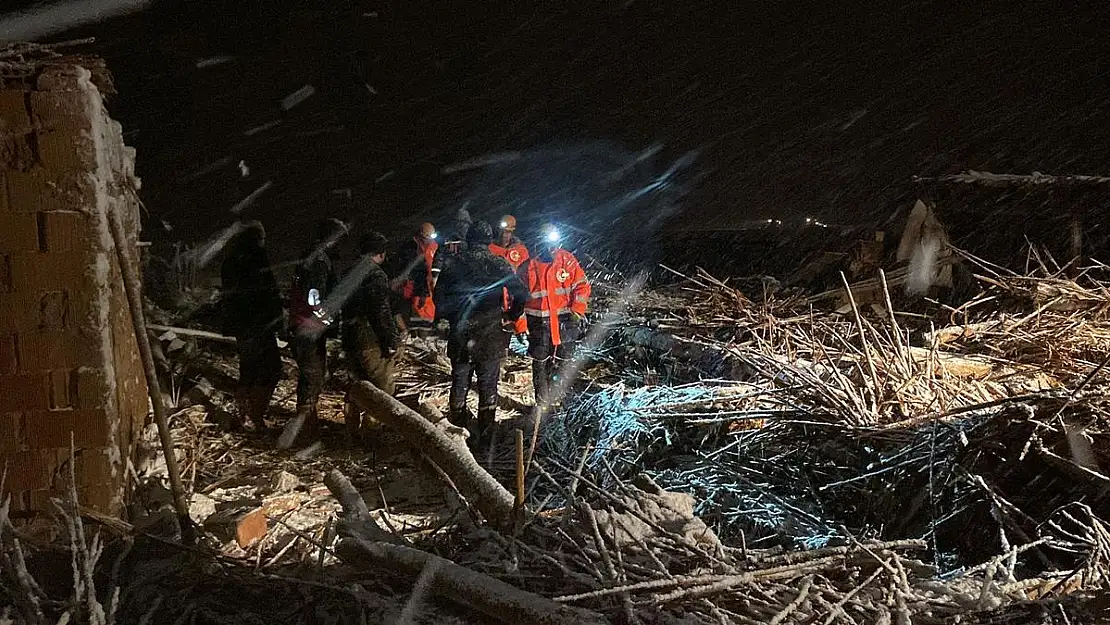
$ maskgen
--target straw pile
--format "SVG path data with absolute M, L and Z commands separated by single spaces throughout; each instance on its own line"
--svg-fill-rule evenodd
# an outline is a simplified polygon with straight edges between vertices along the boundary
M 784 291 L 772 280 L 752 281 L 743 290 L 702 273 L 638 294 L 609 325 L 608 339 L 586 351 L 597 361 L 561 412 L 550 416 L 526 480 L 525 502 L 511 530 L 495 531 L 441 473 L 388 432 L 378 432 L 362 450 L 344 445 L 339 424 L 325 426 L 323 446 L 289 455 L 271 450 L 263 438 L 219 433 L 220 399 L 176 414 L 177 437 L 190 488 L 217 503 L 258 500 L 271 523 L 266 535 L 245 548 L 208 537 L 199 548 L 183 548 L 151 526 L 103 526 L 104 541 L 78 536 L 63 553 L 82 575 L 71 590 L 41 583 L 45 550 L 35 553 L 3 522 L 3 593 L 26 622 L 55 622 L 65 613 L 72 622 L 514 622 L 487 607 L 484 612 L 446 600 L 434 590 L 451 583 L 436 567 L 411 577 L 359 566 L 343 558 L 344 529 L 322 475 L 338 467 L 349 476 L 391 545 L 459 565 L 480 584 L 493 580 L 577 610 L 577 623 L 1079 623 L 1110 619 L 1104 598 L 1110 591 L 1110 487 L 1105 364 L 1110 361 L 1104 267 L 1093 267 L 1075 281 L 1044 270 L 1021 276 L 982 264 L 976 268 L 982 293 L 962 305 L 903 312 L 884 275 L 826 298 Z M 444 403 L 447 368 L 435 341 L 411 348 L 400 394 L 406 402 Z M 527 360 L 512 360 L 506 370 L 506 407 L 521 413 L 529 404 Z M 510 442 L 479 461 L 505 485 L 520 471 Z M 327 415 L 341 412 L 342 380 L 332 380 L 323 400 Z M 75 528 L 75 503 L 59 503 L 61 526 Z M 96 559 L 103 541 L 112 557 Z

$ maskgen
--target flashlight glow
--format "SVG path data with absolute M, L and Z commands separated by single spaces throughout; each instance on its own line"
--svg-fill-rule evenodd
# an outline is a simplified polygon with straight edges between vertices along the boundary
M 546 234 L 545 239 L 549 242 L 553 243 L 559 241 L 560 237 L 560 233 L 554 229 L 549 229 Z
M 508 223 L 504 221 L 500 222 L 500 227 L 502 228 L 506 228 L 508 227 Z
M 438 233 L 434 233 L 434 232 L 428 237 L 434 240 L 438 238 Z

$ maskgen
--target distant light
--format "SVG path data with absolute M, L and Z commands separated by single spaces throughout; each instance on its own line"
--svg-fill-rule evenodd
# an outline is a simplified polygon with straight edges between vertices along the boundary
M 774 220 L 772 219 L 768 219 L 767 218 L 766 223 L 770 224 L 774 222 Z
M 807 217 L 805 221 L 806 221 L 807 224 L 813 222 L 813 219 L 809 217 Z

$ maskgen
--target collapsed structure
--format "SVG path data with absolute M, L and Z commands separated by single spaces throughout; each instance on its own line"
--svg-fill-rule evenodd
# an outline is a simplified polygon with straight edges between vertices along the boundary
M 136 253 L 139 227 L 138 179 L 134 175 L 134 151 L 124 145 L 121 128 L 103 109 L 104 90 L 111 91 L 107 73 L 97 61 L 43 53 L 35 48 L 12 48 L 0 55 L 0 181 L 4 186 L 0 198 L 0 408 L 5 435 L 0 446 L 0 462 L 5 466 L 4 496 L 11 495 L 14 518 L 52 512 L 50 499 L 67 495 L 74 474 L 83 505 L 113 516 L 122 513 L 134 436 L 149 414 L 146 389 L 108 218 L 115 214 L 126 232 L 128 253 Z
M 123 222 L 129 255 L 138 229 L 132 154 L 102 107 L 103 77 L 95 63 L 12 54 L 0 97 L 6 194 L 0 194 L 0 396 L 9 433 L 0 454 L 7 467 L 0 523 L 2 595 L 26 622 L 283 621 L 383 622 L 424 615 L 432 621 L 569 623 L 1054 622 L 1093 622 L 1108 615 L 1101 599 L 1110 589 L 1110 439 L 1107 431 L 1110 271 L 1095 263 L 1070 273 L 1033 249 L 1031 271 L 1012 272 L 957 250 L 933 206 L 919 201 L 910 214 L 892 264 L 884 263 L 885 233 L 871 230 L 852 253 L 837 255 L 836 282 L 815 290 L 765 277 L 748 288 L 703 271 L 671 272 L 634 294 L 616 272 L 596 266 L 602 305 L 581 386 L 540 429 L 506 418 L 492 452 L 474 459 L 458 431 L 442 420 L 448 369 L 436 340 L 412 345 L 397 400 L 363 383 L 350 396 L 382 424 L 369 451 L 344 446 L 339 425 L 324 430 L 324 443 L 288 455 L 263 437 L 222 432 L 234 370 L 224 343 L 188 343 L 226 338 L 200 328 L 182 329 L 173 311 L 163 313 L 164 373 L 179 391 L 171 457 L 183 459 L 193 522 L 204 528 L 199 546 L 182 548 L 166 485 L 170 470 L 154 462 L 126 472 L 149 408 L 109 220 Z M 57 512 L 68 529 L 75 581 L 70 596 L 34 580 L 46 578 L 11 521 L 33 511 Z M 528 367 L 508 362 L 502 412 L 523 419 L 531 404 Z M 349 379 L 332 378 L 320 410 L 337 422 Z M 939 302 L 920 299 L 962 281 L 968 289 Z M 117 547 L 114 559 L 101 559 L 103 543 Z

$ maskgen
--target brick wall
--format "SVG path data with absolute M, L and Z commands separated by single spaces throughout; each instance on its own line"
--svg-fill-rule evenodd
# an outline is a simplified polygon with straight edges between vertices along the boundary
M 56 62 L 19 81 L 8 81 L 0 91 L 0 422 L 0 465 L 8 469 L 4 489 L 13 495 L 13 511 L 29 514 L 49 510 L 49 499 L 67 489 L 71 439 L 76 447 L 75 471 L 81 504 L 108 514 L 121 513 L 133 433 L 138 432 L 148 415 L 146 388 L 106 215 L 118 211 L 135 253 L 138 227 L 137 179 L 134 175 L 134 151 L 124 145 L 120 125 L 108 118 L 100 94 L 84 67 Z

